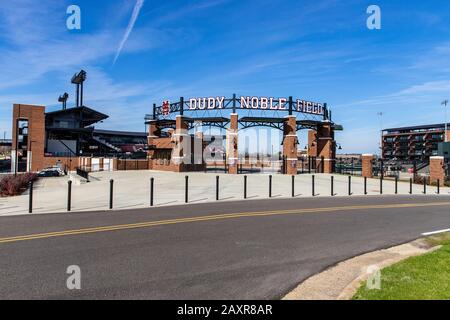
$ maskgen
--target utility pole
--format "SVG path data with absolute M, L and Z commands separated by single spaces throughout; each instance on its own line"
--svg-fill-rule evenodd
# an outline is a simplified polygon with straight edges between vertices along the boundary
M 448 101 L 447 99 L 445 100 L 440 104 L 444 106 L 445 114 L 445 124 L 444 141 L 447 142 L 448 142 L 447 133 L 447 125 L 448 127 L 447 120 L 447 107 Z

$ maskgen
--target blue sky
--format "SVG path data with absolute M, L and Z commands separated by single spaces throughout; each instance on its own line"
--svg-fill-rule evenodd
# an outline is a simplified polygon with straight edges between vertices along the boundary
M 377 152 L 380 123 L 377 112 L 383 112 L 383 127 L 444 122 L 444 112 L 440 102 L 450 96 L 450 1 L 358 1 L 318 0 L 314 1 L 258 0 L 144 1 L 133 29 L 115 63 L 115 58 L 133 12 L 137 0 L 84 1 L 42 0 L 0 1 L 0 130 L 10 132 L 12 103 L 44 104 L 51 110 L 58 107 L 57 96 L 66 91 L 71 95 L 70 105 L 74 103 L 74 89 L 69 80 L 74 73 L 82 69 L 88 72 L 85 94 L 85 104 L 111 115 L 103 124 L 104 128 L 144 131 L 143 116 L 150 112 L 152 103 L 165 99 L 176 100 L 180 97 L 231 95 L 289 96 L 327 103 L 332 108 L 334 120 L 345 126 L 345 131 L 336 135 L 345 152 Z M 81 7 L 82 28 L 79 32 L 66 29 L 66 9 L 72 3 Z M 367 7 L 372 4 L 380 5 L 382 14 L 382 30 L 367 30 Z

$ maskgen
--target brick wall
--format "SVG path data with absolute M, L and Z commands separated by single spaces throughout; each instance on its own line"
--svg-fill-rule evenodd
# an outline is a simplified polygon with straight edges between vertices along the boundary
M 445 181 L 445 180 L 444 157 L 437 156 L 433 157 L 430 157 L 430 183 L 437 183 L 438 179 L 440 185 L 443 186 Z
M 45 138 L 45 107 L 32 105 L 14 104 L 13 106 L 12 129 L 13 138 L 12 149 L 15 150 L 17 145 L 17 120 L 28 120 L 28 139 L 27 150 L 32 152 L 31 161 L 31 171 L 36 172 L 42 170 L 45 166 L 44 160 Z
M 80 158 L 78 157 L 44 157 L 42 163 L 42 167 L 38 171 L 48 167 L 51 167 L 59 165 L 63 170 L 73 171 L 77 170 L 76 169 L 80 164 Z
M 149 160 L 145 159 L 117 159 L 117 170 L 123 171 L 138 170 L 149 170 L 150 162 Z
M 373 162 L 374 156 L 371 154 L 363 154 L 361 160 L 362 158 L 362 175 L 363 177 L 372 178 L 373 176 Z

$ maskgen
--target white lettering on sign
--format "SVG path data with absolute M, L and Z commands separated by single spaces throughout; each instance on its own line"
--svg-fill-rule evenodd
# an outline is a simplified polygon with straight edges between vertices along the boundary
M 324 113 L 324 109 L 323 105 L 319 103 L 315 103 L 307 101 L 301 100 L 297 100 L 296 102 L 297 106 L 296 108 L 298 112 L 308 113 L 312 114 L 323 115 Z
M 287 111 L 289 108 L 289 99 L 281 97 L 277 99 L 270 97 L 254 97 L 247 96 L 245 97 L 240 97 L 240 109 L 247 109 L 274 110 Z M 189 98 L 189 110 L 193 111 L 196 110 L 206 110 L 225 109 L 225 97 Z M 323 115 L 325 110 L 324 105 L 322 104 L 298 99 L 292 104 L 293 111 L 318 115 Z
M 262 98 L 256 97 L 241 97 L 240 100 L 241 104 L 240 104 L 242 109 L 259 109 L 266 110 L 264 109 L 277 110 L 286 110 L 286 106 L 287 100 L 286 98 L 279 98 L 277 104 L 275 99 L 273 98 L 261 97 Z
M 208 110 L 217 109 L 221 109 L 224 107 L 224 103 L 225 97 L 217 97 L 213 98 L 212 97 L 208 98 L 193 98 L 189 99 L 189 110 L 199 110 L 210 109 Z
M 268 99 L 266 98 L 261 98 L 260 108 L 263 109 L 268 109 L 269 104 L 268 103 Z
M 279 98 L 279 104 L 278 109 L 281 110 L 285 110 L 285 104 L 287 100 L 288 99 L 283 98 Z

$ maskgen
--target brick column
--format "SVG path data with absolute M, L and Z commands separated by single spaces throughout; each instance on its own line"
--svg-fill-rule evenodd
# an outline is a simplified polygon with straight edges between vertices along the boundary
M 88 169 L 92 169 L 92 159 L 93 158 L 89 157 L 84 158 L 86 159 L 86 166 Z
M 309 130 L 308 133 L 308 143 L 307 156 L 313 157 L 317 157 L 317 132 L 314 130 Z
M 150 122 L 150 123 L 148 127 L 148 134 L 147 138 L 148 142 L 148 146 L 149 148 L 147 154 L 148 162 L 149 164 L 148 169 L 152 169 L 153 167 L 153 159 L 155 151 L 151 147 L 155 145 L 155 139 L 159 138 L 156 134 L 158 128 L 155 122 Z
M 444 132 L 444 142 L 445 140 L 445 135 L 447 137 L 447 141 L 450 142 L 450 130 L 448 130 Z
M 363 154 L 362 157 L 362 175 L 363 177 L 372 178 L 373 176 L 373 163 L 374 155 L 372 154 Z
M 199 170 L 204 170 L 206 165 L 206 163 L 204 160 L 204 136 L 203 132 L 199 131 L 194 134 L 194 138 L 192 144 L 192 151 L 194 154 L 194 170 L 198 171 Z
M 297 146 L 296 123 L 296 116 L 288 116 L 284 123 L 284 129 L 283 150 L 283 154 L 286 158 L 286 174 L 291 175 L 297 175 Z
M 430 157 L 430 183 L 437 183 L 437 180 L 439 180 L 441 186 L 444 186 L 445 176 L 444 157 L 440 156 L 432 156 L 434 157 Z
M 148 144 L 151 145 L 154 143 L 154 139 L 158 138 L 158 135 L 157 137 L 156 133 L 158 129 L 158 128 L 156 124 L 157 123 L 151 122 L 148 127 L 148 137 L 147 135 Z
M 174 165 L 176 172 L 183 172 L 186 164 L 191 164 L 190 144 L 191 144 L 189 140 L 190 138 L 188 131 L 188 125 L 183 116 L 179 115 L 176 118 L 176 128 L 173 134 L 173 139 L 175 143 L 174 149 L 172 151 L 172 162 Z
M 230 116 L 230 127 L 227 131 L 227 151 L 226 149 L 227 155 L 227 162 L 229 170 L 228 173 L 233 174 L 238 174 L 238 159 L 239 161 L 238 154 L 238 115 L 233 112 Z
M 334 173 L 334 165 L 336 150 L 336 144 L 334 140 L 334 133 L 332 128 L 331 123 L 324 123 L 319 126 L 317 133 L 317 151 L 316 168 L 320 171 L 322 167 L 322 158 L 324 162 L 323 167 L 323 173 Z
M 23 156 L 27 155 L 27 164 L 26 171 L 38 172 L 44 168 L 45 128 L 45 107 L 32 105 L 14 104 L 13 106 L 12 129 L 12 157 L 15 157 L 11 160 L 13 172 L 15 165 L 19 165 L 14 161 L 18 152 L 17 147 L 17 138 L 18 130 L 17 125 L 19 120 L 28 120 L 28 141 L 26 146 L 23 146 L 22 152 Z

